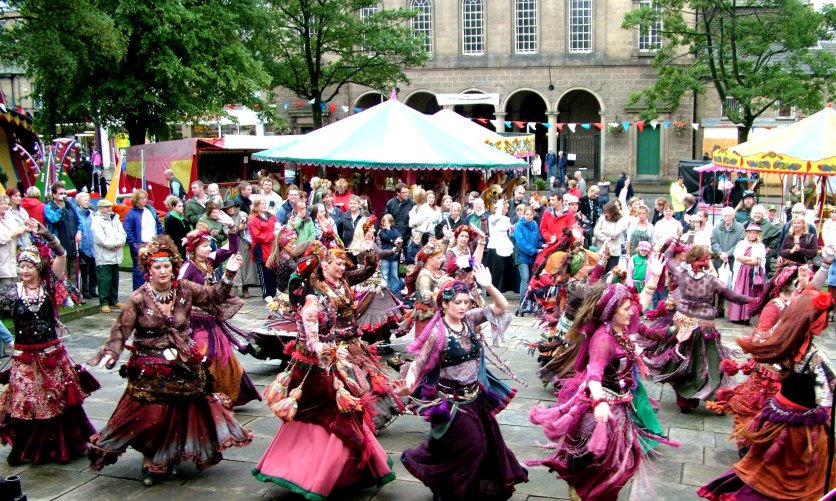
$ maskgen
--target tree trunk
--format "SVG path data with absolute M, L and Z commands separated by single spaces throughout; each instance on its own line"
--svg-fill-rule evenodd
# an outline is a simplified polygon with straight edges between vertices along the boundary
M 316 98 L 314 102 L 311 106 L 312 117 L 313 127 L 314 130 L 321 128 L 323 124 L 322 121 L 322 109 L 319 98 Z
M 738 144 L 744 143 L 744 142 L 748 141 L 748 137 L 752 126 L 752 121 L 745 123 L 738 127 Z
M 131 146 L 137 145 L 141 145 L 145 144 L 146 135 L 147 131 L 147 126 L 136 122 L 132 124 L 126 123 L 125 128 L 127 129 L 129 138 L 129 142 Z

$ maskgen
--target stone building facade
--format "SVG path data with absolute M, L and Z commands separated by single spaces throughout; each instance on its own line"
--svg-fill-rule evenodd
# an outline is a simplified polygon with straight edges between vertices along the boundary
M 639 181 L 675 177 L 679 160 L 701 155 L 699 132 L 690 128 L 675 135 L 673 126 L 664 129 L 662 122 L 698 122 L 693 97 L 685 98 L 676 112 L 660 115 L 656 129 L 648 125 L 640 132 L 635 125 L 640 110 L 626 108 L 629 95 L 654 82 L 656 71 L 651 67 L 656 33 L 652 30 L 646 35 L 620 28 L 625 13 L 641 4 L 636 0 L 383 0 L 378 8 L 410 7 L 419 11 L 412 28 L 425 35 L 431 58 L 423 68 L 406 70 L 410 83 L 399 83 L 398 99 L 421 112 L 432 113 L 438 110 L 436 94 L 499 94 L 498 106 L 478 105 L 455 106 L 455 110 L 468 117 L 494 119 L 499 131 L 520 132 L 514 122 L 550 123 L 551 127 L 536 126 L 537 150 L 543 158 L 549 149 L 577 154 L 576 167 L 587 169 L 586 178 L 603 175 L 614 180 L 623 169 Z M 351 86 L 344 88 L 333 102 L 339 109 L 329 117 L 333 120 L 346 116 L 342 109 L 367 108 L 385 99 L 379 90 Z M 620 123 L 626 121 L 633 123 L 626 132 L 612 134 L 604 129 L 575 127 L 575 133 L 565 126 L 559 132 L 557 123 Z M 303 132 L 305 117 L 297 112 L 289 118 L 296 132 Z M 716 99 L 716 94 L 708 93 L 698 99 Z M 510 130 L 504 126 L 512 121 Z

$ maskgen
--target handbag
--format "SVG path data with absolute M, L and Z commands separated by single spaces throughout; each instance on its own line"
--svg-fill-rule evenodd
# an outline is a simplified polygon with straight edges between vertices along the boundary
M 718 279 L 729 288 L 733 288 L 732 279 L 732 274 L 730 269 L 728 263 L 723 263 L 717 271 L 718 273 Z

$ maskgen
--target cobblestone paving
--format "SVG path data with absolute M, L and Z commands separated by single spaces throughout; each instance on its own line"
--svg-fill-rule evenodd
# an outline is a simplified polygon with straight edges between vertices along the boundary
M 9 467 L 4 460 L 10 448 L 0 447 L 0 475 L 20 474 L 28 500 L 193 500 L 210 501 L 214 500 L 299 499 L 283 488 L 254 480 L 250 473 L 277 431 L 279 422 L 261 402 L 236 409 L 236 418 L 255 433 L 255 439 L 249 447 L 225 451 L 222 463 L 199 473 L 191 463 L 180 465 L 176 477 L 148 489 L 140 483 L 141 456 L 131 449 L 114 465 L 106 467 L 100 472 L 90 472 L 86 460 L 81 459 L 65 464 Z M 736 448 L 726 438 L 731 428 L 731 417 L 714 415 L 701 408 L 689 415 L 679 414 L 671 388 L 649 383 L 650 396 L 660 401 L 663 424 L 671 438 L 682 443 L 679 449 L 662 446 L 648 465 L 644 481 L 635 481 L 621 492 L 620 500 L 697 500 L 696 488 L 725 471 L 737 460 Z M 520 388 L 516 398 L 498 417 L 505 439 L 519 459 L 546 457 L 549 452 L 537 446 L 545 441 L 540 429 L 527 420 L 528 410 L 537 403 L 551 404 L 553 395 L 536 382 L 536 363 L 523 344 L 540 336 L 534 318 L 515 318 L 506 337 L 506 347 L 499 351 L 523 380 L 531 382 L 531 388 Z M 404 470 L 399 461 L 401 452 L 422 442 L 428 426 L 420 419 L 407 414 L 399 418 L 378 436 L 380 442 L 394 462 L 397 480 L 383 487 L 340 496 L 342 500 L 408 501 L 431 500 L 431 492 Z M 70 354 L 76 361 L 83 361 L 92 356 L 108 335 L 116 313 L 91 316 L 68 323 L 70 335 L 63 340 Z M 106 423 L 126 385 L 115 371 L 91 369 L 104 386 L 86 401 L 85 409 L 98 430 Z M 542 468 L 529 469 L 529 482 L 519 486 L 513 500 L 568 499 L 567 485 Z M 272 380 L 278 370 L 278 363 L 238 355 L 260 390 Z M 266 314 L 261 299 L 252 298 L 232 322 L 242 327 L 258 327 Z M 749 328 L 722 321 L 719 326 L 725 343 L 731 346 L 734 338 L 748 332 Z M 832 357 L 836 350 L 832 327 L 817 344 Z M 123 272 L 120 286 L 122 291 L 130 291 L 130 275 Z

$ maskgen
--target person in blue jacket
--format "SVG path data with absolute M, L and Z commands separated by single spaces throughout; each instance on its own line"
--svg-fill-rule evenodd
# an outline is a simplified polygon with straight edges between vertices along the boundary
M 82 237 L 79 246 L 80 288 L 83 298 L 88 299 L 98 298 L 97 289 L 96 264 L 95 262 L 93 244 L 93 237 L 91 227 L 92 218 L 95 213 L 95 209 L 91 208 L 89 193 L 81 192 L 75 198 L 76 208 L 82 227 Z
M 519 256 L 519 261 L 518 268 L 520 280 L 519 291 L 520 305 L 517 311 L 517 315 L 533 311 L 532 305 L 530 301 L 525 301 L 532 267 L 536 257 L 544 243 L 537 224 L 534 220 L 534 210 L 530 207 L 526 207 L 524 211 L 524 215 L 523 219 L 517 221 L 514 228 L 514 237 Z
M 155 209 L 147 204 L 148 195 L 146 191 L 139 189 L 134 191 L 131 199 L 133 207 L 128 212 L 123 223 L 129 247 L 133 265 L 133 291 L 145 283 L 145 277 L 140 265 L 137 255 L 143 244 L 151 241 L 155 236 L 164 234 L 163 228 Z
M 44 207 L 44 217 L 47 229 L 57 238 L 66 251 L 66 277 L 74 286 L 78 287 L 79 265 L 79 253 L 78 249 L 82 239 L 83 229 L 81 221 L 74 203 L 67 199 L 67 190 L 65 184 L 59 181 L 52 184 L 51 189 L 52 199 Z M 87 302 L 82 299 L 82 304 Z

